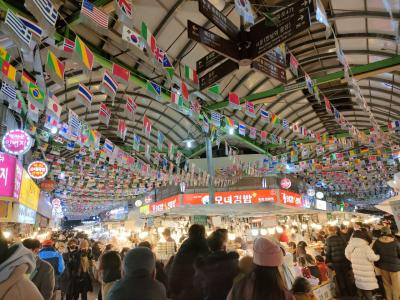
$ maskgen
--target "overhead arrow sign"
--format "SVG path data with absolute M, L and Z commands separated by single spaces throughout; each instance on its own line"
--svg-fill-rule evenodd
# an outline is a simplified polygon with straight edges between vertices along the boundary
M 196 70 L 198 74 L 201 73 L 211 67 L 215 65 L 224 59 L 226 58 L 222 55 L 221 55 L 214 51 L 212 51 L 206 55 L 196 62 Z
M 189 20 L 188 21 L 188 37 L 191 39 L 201 43 L 214 50 L 236 61 L 240 60 L 239 59 L 239 52 L 237 47 L 235 43 L 229 40 L 225 39 L 218 35 L 200 26 Z
M 199 84 L 200 90 L 204 89 L 210 86 L 219 81 L 227 75 L 236 70 L 239 68 L 239 65 L 235 62 L 229 59 L 224 62 L 203 76 L 199 78 Z

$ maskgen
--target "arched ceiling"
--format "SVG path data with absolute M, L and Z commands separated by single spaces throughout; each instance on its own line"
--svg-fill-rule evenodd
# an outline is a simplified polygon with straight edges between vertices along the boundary
M 138 110 L 133 120 L 128 120 L 129 131 L 127 143 L 131 145 L 133 133 L 142 134 L 142 115 L 146 114 L 153 122 L 154 128 L 161 130 L 165 135 L 167 140 L 177 144 L 190 137 L 201 143 L 202 137 L 201 128 L 190 118 L 181 114 L 168 105 L 166 99 L 158 101 L 147 95 L 143 87 L 132 83 L 119 92 L 112 107 L 113 119 L 108 128 L 100 125 L 97 116 L 100 102 L 104 100 L 104 96 L 99 90 L 102 74 L 102 68 L 97 68 L 90 76 L 83 74 L 78 65 L 68 61 L 66 75 L 67 79 L 65 87 L 50 86 L 59 98 L 64 109 L 63 120 L 67 118 L 66 108 L 72 108 L 91 126 L 99 128 L 102 134 L 116 142 L 122 142 L 116 137 L 117 116 L 122 114 L 124 102 L 123 94 L 137 96 Z M 399 47 L 396 34 L 391 25 L 391 20 L 381 0 L 323 0 L 325 9 L 335 34 L 351 67 L 366 65 L 399 56 Z M 134 16 L 133 26 L 140 32 L 140 21 L 145 21 L 156 38 L 158 46 L 165 50 L 172 61 L 177 75 L 182 76 L 185 64 L 194 68 L 196 61 L 211 51 L 206 47 L 188 39 L 187 32 L 187 19 L 197 23 L 220 35 L 224 34 L 208 21 L 198 10 L 198 1 L 168 0 L 133 0 Z M 79 16 L 81 0 L 60 0 L 54 2 L 59 5 L 60 19 L 57 24 L 58 39 L 62 36 L 73 37 L 73 32 L 77 33 L 107 63 L 116 62 L 126 66 L 142 80 L 150 79 L 162 85 L 166 91 L 171 90 L 171 82 L 165 79 L 165 74 L 151 59 L 136 49 L 128 48 L 121 38 L 122 25 L 114 11 L 113 0 L 97 0 L 92 2 L 111 16 L 109 30 L 102 33 L 81 22 Z M 325 39 L 325 27 L 316 21 L 314 13 L 311 27 L 288 40 L 286 44 L 290 52 L 296 56 L 302 68 L 314 79 L 343 69 L 337 59 L 333 34 L 329 39 Z M 322 133 L 326 132 L 333 134 L 341 132 L 333 117 L 326 113 L 323 106 L 317 104 L 316 99 L 305 90 L 298 90 L 275 96 L 273 100 L 266 100 L 265 107 L 282 118 Z M 357 82 L 379 125 L 384 126 L 388 121 L 400 118 L 400 70 L 398 65 L 388 71 L 383 68 L 371 75 L 364 77 Z M 220 81 L 222 99 L 226 100 L 229 92 L 234 91 L 241 97 L 272 89 L 280 85 L 278 81 L 248 67 L 241 68 Z M 368 117 L 355 102 L 354 93 L 345 82 L 339 79 L 320 85 L 320 90 L 331 99 L 333 105 L 354 125 L 359 129 L 367 129 L 372 127 Z M 288 138 L 295 138 L 294 135 L 262 124 L 259 118 L 251 119 L 242 112 L 223 108 L 222 112 L 259 129 L 267 129 Z M 96 96 L 90 112 L 75 100 L 77 86 L 80 81 L 90 86 Z M 258 18 L 283 7 L 289 1 L 258 0 L 251 1 Z M 239 17 L 235 11 L 233 1 L 211 1 L 224 3 L 222 12 L 238 27 L 240 23 Z M 29 14 L 23 6 L 23 1 L 4 0 L 6 4 L 22 13 Z M 393 16 L 398 26 L 400 14 L 397 1 L 392 1 Z M 287 67 L 288 85 L 303 79 L 294 77 Z M 150 141 L 154 146 L 157 142 L 157 133 L 154 129 Z M 249 148 L 249 142 L 245 143 L 236 140 L 237 147 Z M 40 45 L 44 57 L 48 44 L 44 42 Z M 205 97 L 206 106 L 214 104 L 215 100 Z M 257 111 L 263 106 L 258 104 Z M 13 55 L 17 58 L 17 50 Z

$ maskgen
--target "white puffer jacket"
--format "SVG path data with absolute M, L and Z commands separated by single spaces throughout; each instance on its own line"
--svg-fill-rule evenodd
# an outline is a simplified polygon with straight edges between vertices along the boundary
M 353 271 L 355 279 L 355 283 L 358 288 L 364 290 L 373 290 L 378 288 L 378 285 L 374 269 L 374 262 L 379 260 L 379 255 L 376 255 L 366 240 L 359 238 L 351 238 L 348 245 L 345 250 L 345 255 L 347 259 L 351 261 Z

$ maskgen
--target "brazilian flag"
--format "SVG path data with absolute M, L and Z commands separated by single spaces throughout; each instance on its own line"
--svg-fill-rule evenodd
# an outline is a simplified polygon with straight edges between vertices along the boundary
M 28 92 L 28 99 L 41 109 L 44 109 L 45 95 L 45 93 L 35 84 L 31 82 L 29 83 Z

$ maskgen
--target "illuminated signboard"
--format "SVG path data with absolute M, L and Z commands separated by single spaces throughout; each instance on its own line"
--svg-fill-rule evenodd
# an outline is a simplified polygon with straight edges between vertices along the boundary
M 40 195 L 40 190 L 39 188 L 31 178 L 28 173 L 24 170 L 23 169 L 21 188 L 19 198 L 19 203 L 20 203 L 36 211 L 38 206 L 38 203 Z
M 280 184 L 281 188 L 285 189 L 289 189 L 291 187 L 291 183 L 290 179 L 286 178 L 283 178 L 280 182 Z
M 179 207 L 179 195 L 174 195 L 176 196 L 169 197 L 157 202 L 149 204 L 149 209 L 150 213 L 161 213 L 173 208 Z
M 28 167 L 28 174 L 34 179 L 41 179 L 45 177 L 47 175 L 48 171 L 48 167 L 46 163 L 41 161 L 33 161 L 35 162 L 31 162 Z
M 279 191 L 280 195 L 280 203 L 283 204 L 298 207 L 302 207 L 302 196 L 299 194 L 292 192 L 284 190 L 281 190 Z
M 252 204 L 266 202 L 277 202 L 277 194 L 275 190 L 248 190 L 246 191 L 240 191 L 218 192 L 215 193 L 215 204 L 225 205 L 234 204 Z M 203 205 L 209 203 L 209 193 L 197 193 L 195 194 L 183 194 L 183 205 Z
M 18 199 L 19 195 L 20 188 L 22 175 L 22 171 L 23 169 L 19 161 L 15 157 L 5 153 L 0 152 L 0 198 L 12 200 L 13 199 Z
M 22 130 L 9 130 L 4 136 L 2 142 L 3 147 L 7 153 L 9 153 L 15 155 L 21 155 L 26 153 L 31 148 L 32 144 L 32 140 L 28 133 Z
M 315 204 L 315 208 L 321 210 L 325 210 L 326 212 L 327 208 L 327 203 L 326 201 L 317 199 Z

